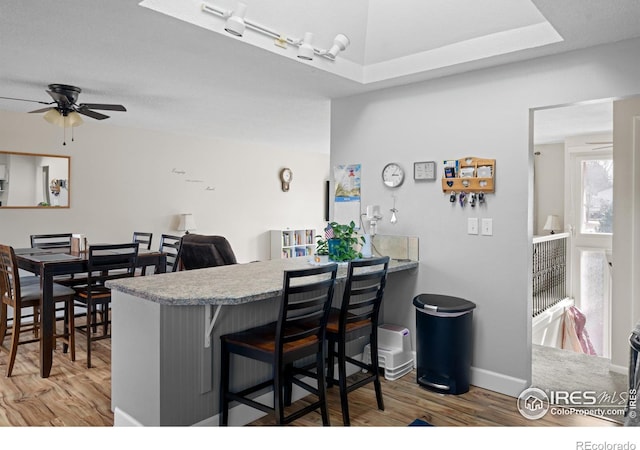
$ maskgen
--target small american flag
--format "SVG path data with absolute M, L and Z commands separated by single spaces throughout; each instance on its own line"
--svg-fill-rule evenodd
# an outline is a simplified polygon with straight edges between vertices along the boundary
M 334 237 L 334 233 L 333 229 L 329 223 L 325 229 L 324 228 L 325 239 L 331 239 Z

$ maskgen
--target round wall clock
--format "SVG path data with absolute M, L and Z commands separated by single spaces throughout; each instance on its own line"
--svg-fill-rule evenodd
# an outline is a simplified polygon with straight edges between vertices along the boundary
M 384 168 L 382 172 L 382 178 L 383 182 L 386 186 L 394 188 L 399 186 L 403 183 L 405 174 L 403 169 L 396 163 L 388 163 Z
M 283 168 L 280 173 L 280 178 L 282 186 L 282 191 L 287 192 L 289 189 L 290 182 L 292 181 L 292 175 L 293 177 L 292 170 L 289 168 Z

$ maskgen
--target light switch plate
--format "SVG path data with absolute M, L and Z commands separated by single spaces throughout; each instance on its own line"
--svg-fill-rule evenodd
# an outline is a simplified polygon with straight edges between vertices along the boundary
M 475 235 L 479 234 L 478 233 L 478 218 L 468 218 L 468 234 Z
M 493 235 L 493 228 L 492 219 L 490 218 L 483 218 L 481 222 L 481 234 L 486 236 L 490 236 Z

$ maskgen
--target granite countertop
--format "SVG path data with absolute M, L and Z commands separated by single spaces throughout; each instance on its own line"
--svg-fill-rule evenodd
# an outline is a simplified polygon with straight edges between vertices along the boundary
M 113 290 L 165 305 L 232 305 L 252 302 L 275 297 L 282 294 L 283 276 L 284 270 L 303 269 L 313 267 L 306 257 L 280 259 L 239 264 L 147 276 L 142 276 L 110 281 L 106 285 Z M 418 268 L 418 262 L 391 260 L 388 271 L 390 273 Z M 346 264 L 340 264 L 337 276 L 338 280 L 346 278 Z

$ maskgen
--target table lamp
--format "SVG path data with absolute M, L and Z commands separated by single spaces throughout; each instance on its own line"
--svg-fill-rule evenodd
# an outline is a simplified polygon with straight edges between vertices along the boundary
M 196 228 L 195 220 L 192 213 L 185 213 L 180 215 L 178 228 L 176 229 L 179 231 L 185 231 L 185 234 L 189 234 L 189 230 L 195 230 Z
M 545 230 L 550 230 L 550 234 L 555 234 L 556 229 L 557 230 L 561 230 L 562 229 L 560 221 L 559 216 L 555 215 L 549 215 L 543 228 Z

